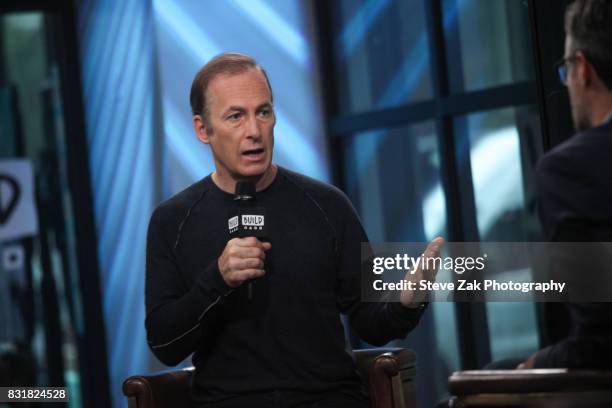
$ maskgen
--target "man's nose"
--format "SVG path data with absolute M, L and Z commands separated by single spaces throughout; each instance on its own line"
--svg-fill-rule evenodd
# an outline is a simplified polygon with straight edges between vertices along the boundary
M 257 116 L 252 115 L 251 116 L 250 115 L 246 124 L 246 137 L 252 139 L 257 140 L 261 138 L 261 134 L 260 125 L 256 117 Z

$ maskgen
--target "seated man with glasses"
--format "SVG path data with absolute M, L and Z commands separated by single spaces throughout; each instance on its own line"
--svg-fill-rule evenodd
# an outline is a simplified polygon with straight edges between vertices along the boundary
M 571 3 L 566 12 L 565 31 L 565 55 L 558 65 L 558 72 L 561 80 L 568 88 L 571 104 L 572 118 L 578 134 L 548 152 L 539 163 L 537 174 L 540 217 L 548 240 L 577 242 L 584 241 L 609 242 L 612 232 L 612 0 L 579 0 Z M 566 367 L 571 368 L 612 368 L 612 303 L 567 303 L 571 321 L 571 333 L 559 342 L 539 351 L 520 364 L 518 368 Z M 591 273 L 591 278 L 597 274 L 589 268 L 580 267 L 570 272 L 577 274 Z M 612 273 L 612 266 L 602 268 L 596 264 L 597 273 Z

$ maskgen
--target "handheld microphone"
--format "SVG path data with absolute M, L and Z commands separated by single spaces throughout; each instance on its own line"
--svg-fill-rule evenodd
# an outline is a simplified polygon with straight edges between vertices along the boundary
M 255 184 L 251 181 L 238 181 L 236 184 L 234 198 L 236 205 L 230 212 L 228 220 L 228 227 L 230 239 L 237 237 L 243 238 L 246 237 L 255 237 L 261 240 L 267 239 L 265 217 L 265 209 L 257 204 L 255 195 L 256 191 Z M 251 280 L 248 284 L 248 297 L 252 300 L 252 294 L 253 284 Z

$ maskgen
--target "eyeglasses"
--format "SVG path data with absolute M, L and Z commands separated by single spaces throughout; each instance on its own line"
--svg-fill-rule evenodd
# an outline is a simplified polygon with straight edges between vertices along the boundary
M 559 77 L 559 79 L 562 85 L 567 86 L 567 62 L 572 62 L 576 59 L 575 55 L 574 55 L 567 57 L 563 58 L 555 64 L 556 69 Z

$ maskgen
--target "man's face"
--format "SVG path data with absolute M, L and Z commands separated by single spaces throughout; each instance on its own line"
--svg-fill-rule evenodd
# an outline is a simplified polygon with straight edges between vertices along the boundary
M 208 117 L 204 122 L 204 129 L 198 130 L 198 137 L 205 143 L 210 144 L 215 161 L 216 173 L 221 177 L 230 177 L 235 180 L 262 176 L 270 167 L 273 153 L 275 116 L 272 107 L 271 94 L 263 73 L 256 69 L 250 69 L 245 72 L 233 75 L 223 74 L 216 77 L 209 83 L 207 94 Z
M 567 71 L 567 86 L 570 98 L 570 102 L 574 126 L 577 131 L 582 131 L 591 127 L 590 118 L 588 114 L 588 100 L 586 96 L 586 81 L 585 77 L 586 61 L 581 53 L 578 54 L 574 51 L 572 38 L 568 35 L 565 40 L 565 53 L 564 58 L 566 59 Z

